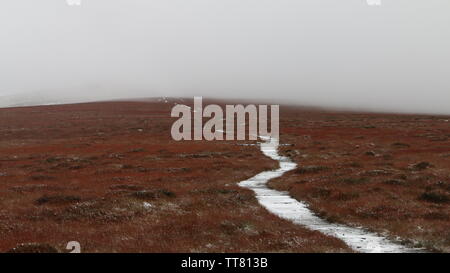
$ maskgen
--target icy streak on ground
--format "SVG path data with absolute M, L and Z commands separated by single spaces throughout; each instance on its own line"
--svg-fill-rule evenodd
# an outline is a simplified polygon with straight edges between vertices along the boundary
M 261 150 L 265 155 L 279 162 L 280 168 L 276 170 L 262 172 L 251 178 L 239 183 L 240 186 L 253 190 L 256 194 L 259 203 L 269 211 L 282 218 L 292 221 L 297 224 L 305 226 L 309 229 L 319 231 L 325 234 L 341 239 L 349 246 L 356 251 L 363 252 L 381 253 L 416 252 L 423 252 L 423 249 L 409 248 L 400 244 L 397 244 L 376 233 L 370 232 L 362 228 L 349 227 L 344 225 L 330 223 L 315 215 L 308 207 L 306 203 L 300 202 L 293 198 L 286 192 L 282 192 L 270 189 L 266 185 L 269 180 L 282 176 L 283 174 L 296 168 L 297 164 L 293 162 L 287 157 L 280 156 L 278 153 L 279 140 L 273 138 L 261 137 L 265 142 L 260 144 Z

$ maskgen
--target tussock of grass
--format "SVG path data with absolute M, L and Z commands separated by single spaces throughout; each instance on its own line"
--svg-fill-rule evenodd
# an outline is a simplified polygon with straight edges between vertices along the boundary
M 165 189 L 160 189 L 162 190 L 151 191 L 145 190 L 141 191 L 137 191 L 130 194 L 130 196 L 136 198 L 144 200 L 151 200 L 159 198 L 168 197 L 172 198 L 177 196 L 176 195 L 176 194 L 170 191 Z
M 36 200 L 35 202 L 37 205 L 52 204 L 50 205 L 66 204 L 70 203 L 79 202 L 81 201 L 81 197 L 77 196 L 67 195 L 44 195 Z
M 300 166 L 302 167 L 297 168 L 295 172 L 299 174 L 306 174 L 317 173 L 328 170 L 329 168 L 325 166 Z
M 437 203 L 449 203 L 450 201 L 450 194 L 447 193 L 443 191 L 437 190 L 433 190 L 435 191 L 427 191 L 420 195 L 420 199 L 428 202 Z

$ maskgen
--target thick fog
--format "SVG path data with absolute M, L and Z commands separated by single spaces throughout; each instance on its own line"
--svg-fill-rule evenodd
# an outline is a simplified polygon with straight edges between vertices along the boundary
M 382 6 L 369 6 L 365 0 L 82 0 L 82 6 L 69 6 L 65 0 L 1 0 L 0 5 L 0 95 L 6 95 L 4 100 L 17 96 L 45 96 L 48 101 L 69 99 L 84 100 L 137 97 L 176 96 L 193 96 L 259 99 L 263 98 L 303 105 L 329 106 L 388 111 L 450 113 L 450 0 L 382 0 Z

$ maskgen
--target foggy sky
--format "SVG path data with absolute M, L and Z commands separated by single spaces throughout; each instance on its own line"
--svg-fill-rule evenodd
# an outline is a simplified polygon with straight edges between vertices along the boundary
M 69 7 L 64 0 L 1 0 L 0 5 L 0 94 L 40 93 L 87 99 L 127 97 L 183 96 L 188 97 L 196 96 L 280 100 L 296 104 L 347 107 L 373 110 L 442 113 L 450 114 L 450 0 L 382 0 L 382 7 L 369 7 L 364 0 L 83 0 L 81 7 Z

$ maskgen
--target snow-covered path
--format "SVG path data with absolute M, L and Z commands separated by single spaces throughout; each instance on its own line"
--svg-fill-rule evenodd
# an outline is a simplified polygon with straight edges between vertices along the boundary
M 267 171 L 260 173 L 249 179 L 239 183 L 240 186 L 253 190 L 256 194 L 259 203 L 269 211 L 284 219 L 290 220 L 297 224 L 302 225 L 312 230 L 316 230 L 328 235 L 336 237 L 342 240 L 349 246 L 355 250 L 361 252 L 374 253 L 423 252 L 423 249 L 409 248 L 399 244 L 390 241 L 384 237 L 375 233 L 366 230 L 362 228 L 356 228 L 343 225 L 330 223 L 318 217 L 308 208 L 306 203 L 300 202 L 289 196 L 288 192 L 282 192 L 270 189 L 266 185 L 269 180 L 282 176 L 285 173 L 294 169 L 298 166 L 287 157 L 280 156 L 278 153 L 279 140 L 275 139 L 265 138 L 261 137 L 265 142 L 260 144 L 261 150 L 265 155 L 279 162 L 280 168 L 273 171 Z

